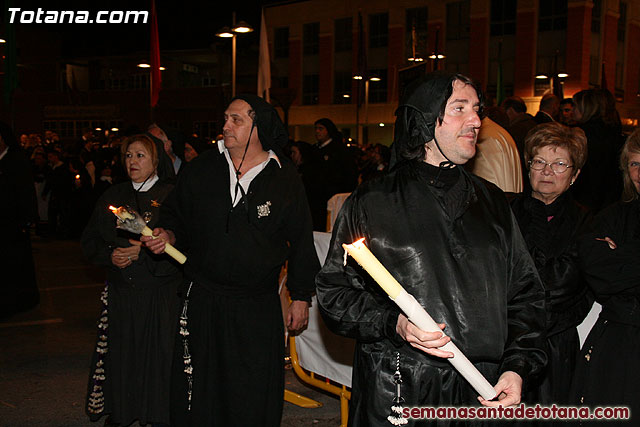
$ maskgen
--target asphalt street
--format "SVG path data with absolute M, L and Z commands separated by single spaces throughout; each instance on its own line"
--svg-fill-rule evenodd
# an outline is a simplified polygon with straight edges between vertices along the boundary
M 90 359 L 96 339 L 96 322 L 99 312 L 99 295 L 103 285 L 104 275 L 101 269 L 90 265 L 83 257 L 78 241 L 45 239 L 33 236 L 33 249 L 41 298 L 39 306 L 30 311 L 0 322 L 0 427 L 55 427 L 102 426 L 104 421 L 90 422 L 84 411 Z M 285 370 L 286 388 L 322 403 L 322 408 L 300 408 L 285 401 L 282 426 L 288 427 L 308 426 L 335 427 L 341 423 L 338 398 L 313 389 L 302 383 L 291 370 Z

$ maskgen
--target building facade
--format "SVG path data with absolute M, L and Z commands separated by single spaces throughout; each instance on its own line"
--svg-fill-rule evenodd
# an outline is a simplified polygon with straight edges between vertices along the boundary
M 490 100 L 511 95 L 523 97 L 533 115 L 537 110 L 541 96 L 552 89 L 553 79 L 558 79 L 566 98 L 583 89 L 605 86 L 615 95 L 623 123 L 628 126 L 636 125 L 640 116 L 640 59 L 635 48 L 640 42 L 640 0 L 394 0 L 306 0 L 285 2 L 266 7 L 265 14 L 270 45 L 273 102 L 286 108 L 292 138 L 313 142 L 313 122 L 322 117 L 331 118 L 346 135 L 365 142 L 389 144 L 393 137 L 394 114 L 403 85 L 414 76 L 436 69 L 458 71 L 478 81 Z

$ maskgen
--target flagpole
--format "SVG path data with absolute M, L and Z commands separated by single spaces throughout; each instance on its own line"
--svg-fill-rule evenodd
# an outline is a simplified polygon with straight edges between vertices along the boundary
M 158 30 L 157 14 L 155 0 L 151 0 L 151 25 L 150 48 L 150 63 L 151 67 L 150 78 L 150 116 L 152 123 L 154 120 L 154 113 L 159 99 L 159 95 L 161 87 L 161 72 L 160 67 L 161 65 L 160 58 L 159 35 Z

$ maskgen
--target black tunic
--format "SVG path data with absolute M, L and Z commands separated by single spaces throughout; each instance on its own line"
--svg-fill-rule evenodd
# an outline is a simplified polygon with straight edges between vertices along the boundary
M 513 199 L 511 204 L 514 213 L 545 288 L 546 302 L 546 319 L 548 351 L 549 358 L 547 368 L 541 377 L 532 384 L 526 398 L 527 403 L 556 404 L 568 404 L 570 388 L 579 347 L 579 339 L 576 326 L 580 324 L 588 312 L 593 301 L 580 268 L 577 243 L 579 237 L 591 229 L 591 216 L 586 209 L 576 203 L 569 193 L 564 193 L 549 205 L 531 197 L 520 194 Z
M 170 378 L 173 343 L 177 326 L 179 301 L 177 291 L 183 277 L 175 263 L 166 255 L 155 256 L 142 247 L 138 260 L 128 267 L 121 269 L 112 264 L 110 256 L 115 247 L 130 247 L 129 238 L 140 238 L 126 231 L 116 229 L 116 217 L 107 209 L 111 205 L 116 207 L 128 205 L 139 211 L 142 216 L 146 212 L 152 213 L 148 226 L 153 228 L 159 217 L 160 205 L 173 186 L 159 181 L 148 192 L 139 192 L 136 198 L 131 182 L 122 183 L 108 189 L 98 201 L 92 216 L 82 236 L 83 250 L 90 261 L 107 268 L 106 312 L 101 314 L 101 325 L 107 324 L 106 333 L 100 328 L 97 348 L 101 348 L 106 343 L 108 351 L 104 354 L 96 351 L 93 360 L 88 393 L 88 414 L 94 420 L 105 414 L 110 414 L 113 421 L 127 426 L 137 419 L 142 424 L 149 422 L 169 424 L 169 404 Z M 99 389 L 93 388 L 102 385 L 104 394 L 104 406 L 99 404 Z M 95 375 L 101 376 L 100 368 L 104 369 L 104 380 L 96 382 Z
M 342 243 L 349 243 L 363 237 L 373 253 L 391 273 L 420 303 L 436 321 L 446 323 L 446 333 L 487 378 L 494 385 L 500 373 L 509 370 L 517 373 L 525 380 L 545 366 L 544 339 L 544 296 L 536 270 L 506 199 L 497 187 L 475 176 L 469 176 L 458 168 L 438 172 L 440 176 L 434 176 L 433 167 L 421 162 L 412 162 L 380 179 L 361 185 L 346 201 L 337 219 L 327 260 L 317 279 L 318 302 L 328 326 L 336 333 L 357 339 L 349 423 L 354 426 L 388 425 L 387 417 L 395 392 L 392 378 L 395 370 L 396 352 L 400 353 L 400 368 L 405 406 L 444 405 L 477 405 L 476 394 L 445 360 L 429 356 L 405 343 L 395 330 L 399 311 L 392 301 L 351 258 L 344 268 Z
M 16 146 L 11 146 L 0 162 L 0 271 L 2 275 L 0 282 L 0 319 L 10 316 L 18 312 L 30 309 L 39 302 L 39 294 L 37 286 L 28 225 L 37 219 L 37 206 L 35 190 L 29 162 L 22 150 Z
M 284 332 L 278 293 L 278 277 L 283 264 L 288 260 L 288 286 L 292 299 L 309 301 L 314 286 L 313 279 L 320 267 L 313 244 L 311 220 L 303 186 L 292 163 L 283 158 L 281 168 L 274 159 L 251 182 L 245 198 L 232 208 L 229 181 L 229 167 L 225 156 L 216 149 L 201 154 L 181 171 L 176 187 L 162 208 L 162 225 L 176 234 L 176 246 L 188 255 L 184 274 L 193 282 L 188 305 L 188 338 L 193 374 L 191 410 L 187 410 L 188 377 L 183 371 L 183 345 L 177 342 L 174 363 L 172 405 L 172 424 L 183 426 L 227 425 L 276 426 L 280 423 L 283 402 L 284 380 L 283 368 Z
M 604 210 L 597 217 L 593 232 L 581 239 L 579 248 L 584 271 L 589 284 L 595 293 L 596 299 L 603 307 L 598 320 L 587 337 L 578 359 L 572 393 L 575 403 L 592 406 L 601 405 L 630 406 L 633 417 L 628 425 L 638 425 L 640 418 L 640 235 L 640 200 L 629 203 L 617 203 Z M 609 237 L 616 243 L 617 249 L 611 250 L 606 242 L 595 239 Z

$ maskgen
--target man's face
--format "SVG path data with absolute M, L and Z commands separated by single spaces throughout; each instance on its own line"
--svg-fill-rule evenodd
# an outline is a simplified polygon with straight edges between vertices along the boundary
M 316 124 L 315 127 L 315 133 L 316 139 L 319 143 L 323 143 L 329 139 L 329 134 L 327 129 L 324 125 L 320 124 Z
M 152 126 L 154 127 L 149 128 L 148 132 L 155 137 L 159 139 L 164 142 L 167 138 L 166 134 L 165 133 L 161 128 L 157 126 Z
M 224 116 L 225 122 L 223 129 L 225 147 L 229 150 L 239 149 L 244 150 L 251 133 L 251 142 L 255 143 L 259 142 L 257 128 L 251 132 L 253 120 L 249 115 L 251 107 L 245 100 L 235 99 L 229 106 L 225 112 Z
M 563 120 L 563 121 L 568 122 L 572 120 L 573 118 L 573 106 L 570 104 L 562 104 L 560 108 L 561 113 Z
M 148 131 L 150 134 L 159 139 L 163 142 L 163 147 L 165 152 L 169 155 L 173 155 L 172 145 L 172 141 L 168 138 L 166 134 L 161 128 L 157 126 L 152 126 Z
M 447 101 L 442 122 L 436 121 L 435 136 L 442 151 L 454 164 L 463 164 L 475 156 L 477 135 L 481 122 L 478 114 L 480 103 L 476 91 L 471 85 L 467 85 L 456 79 L 453 83 L 453 91 L 451 96 Z M 434 143 L 429 143 L 426 158 L 427 163 L 438 166 L 445 159 Z

